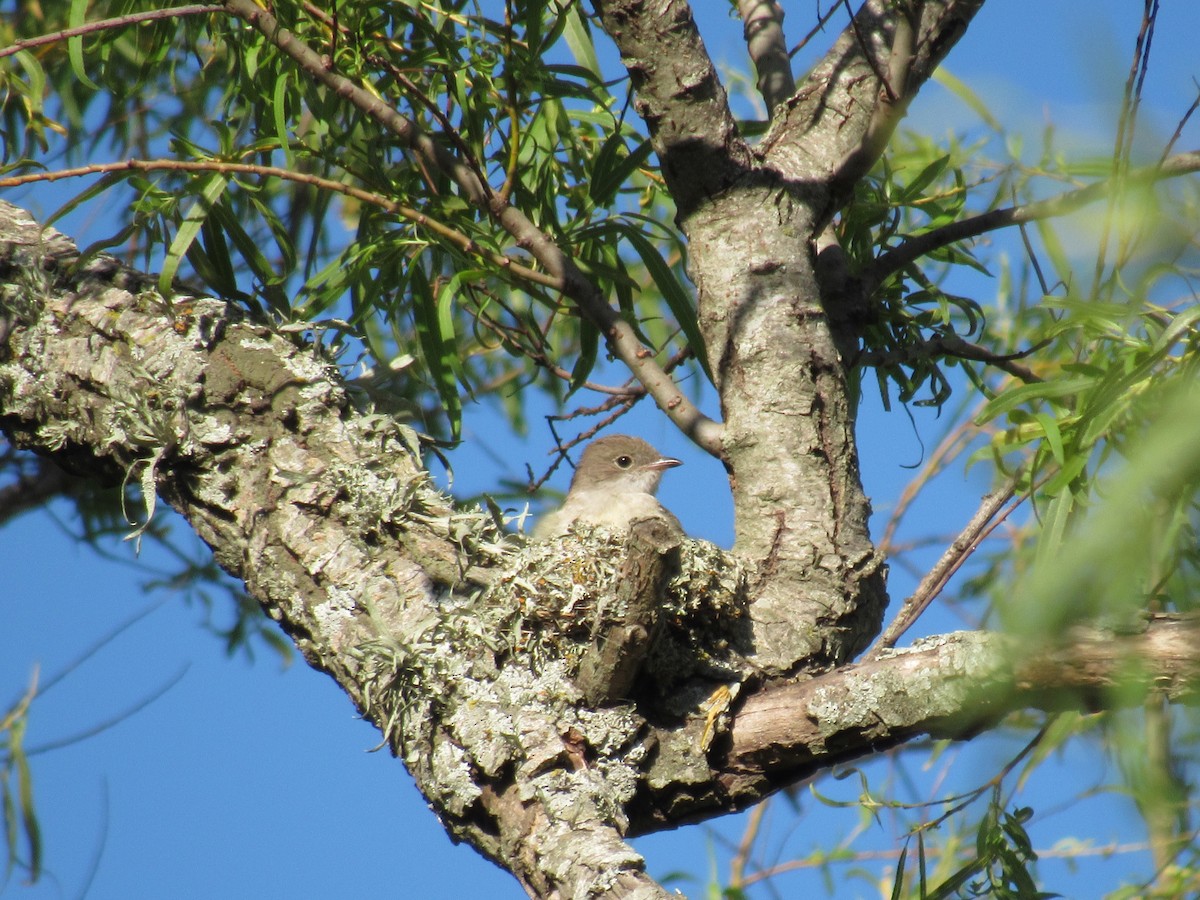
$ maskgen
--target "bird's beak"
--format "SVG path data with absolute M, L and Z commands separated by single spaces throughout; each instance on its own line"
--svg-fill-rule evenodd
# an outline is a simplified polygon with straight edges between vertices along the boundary
M 662 457 L 645 465 L 643 469 L 654 471 L 659 471 L 683 465 L 682 461 L 676 458 Z

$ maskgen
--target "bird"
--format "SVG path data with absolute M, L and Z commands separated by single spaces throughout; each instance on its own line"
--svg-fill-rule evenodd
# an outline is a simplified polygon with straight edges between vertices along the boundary
M 558 510 L 543 516 L 533 530 L 533 539 L 544 540 L 564 536 L 575 522 L 618 530 L 628 530 L 636 520 L 655 518 L 663 519 L 680 536 L 684 532 L 677 518 L 661 505 L 654 495 L 665 470 L 682 465 L 681 460 L 663 455 L 645 440 L 627 435 L 611 435 L 594 440 L 585 449 L 573 477 L 563 505 Z

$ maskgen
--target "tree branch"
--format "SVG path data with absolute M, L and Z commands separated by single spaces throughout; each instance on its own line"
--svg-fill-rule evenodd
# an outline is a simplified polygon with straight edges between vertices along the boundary
M 875 659 L 842 667 L 804 682 L 772 682 L 742 697 L 728 731 L 723 754 L 710 755 L 712 770 L 686 783 L 667 783 L 647 799 L 630 825 L 631 835 L 656 830 L 666 821 L 678 822 L 678 804 L 688 804 L 692 820 L 747 808 L 769 794 L 834 766 L 895 748 L 921 736 L 966 740 L 1015 711 L 1028 709 L 1093 711 L 1139 705 L 1150 692 L 1174 702 L 1200 704 L 1200 617 L 1153 616 L 1137 634 L 1077 627 L 1056 643 L 1036 646 L 1028 639 L 988 632 L 958 632 L 928 638 L 907 649 L 887 651 Z M 696 784 L 714 785 L 716 789 L 701 797 Z
M 909 3 L 895 3 L 890 0 L 866 0 L 828 54 L 801 83 L 785 114 L 777 117 L 762 145 L 765 161 L 789 180 L 828 184 L 828 199 L 823 211 L 826 218 L 844 203 L 854 183 L 875 164 L 911 101 L 964 32 L 984 0 L 921 0 Z M 818 232 L 825 218 L 817 221 Z
M 867 296 L 873 293 L 886 278 L 925 255 L 941 247 L 992 231 L 1033 221 L 1066 215 L 1109 196 L 1113 182 L 1107 179 L 1046 200 L 989 211 L 904 240 L 901 244 L 876 258 L 860 276 Z M 1165 179 L 1200 171 L 1200 150 L 1169 157 L 1158 164 L 1127 172 L 1121 179 L 1123 185 L 1147 185 Z
M 1200 665 L 1200 621 L 1160 617 L 1150 622 L 1143 633 L 1119 635 L 1094 629 L 1078 629 L 1060 646 L 1033 651 L 1025 641 L 990 633 L 955 633 L 925 640 L 913 647 L 803 683 L 778 687 L 752 696 L 737 716 L 732 729 L 730 750 L 722 768 L 737 773 L 728 784 L 766 780 L 782 784 L 795 782 L 833 764 L 890 749 L 921 735 L 962 740 L 994 724 L 1010 712 L 1023 709 L 1094 711 L 1142 703 L 1146 692 L 1160 693 L 1175 702 L 1197 703 Z
M 495 193 L 471 166 L 459 159 L 427 135 L 415 123 L 389 106 L 386 102 L 331 68 L 325 60 L 252 0 L 227 0 L 226 9 L 248 23 L 310 75 L 394 134 L 429 168 L 443 171 L 453 180 L 469 203 L 484 210 L 561 283 L 561 290 L 604 335 L 609 349 L 636 376 L 667 416 L 702 448 L 718 457 L 722 454 L 721 441 L 722 426 L 702 413 L 683 393 L 642 344 L 631 324 L 612 308 L 597 287 L 583 274 L 570 257 L 520 210 Z
M 776 0 L 738 0 L 738 10 L 743 22 L 744 34 L 748 51 L 757 73 L 757 86 L 766 105 L 769 118 L 778 105 L 784 102 L 795 93 L 796 86 L 792 71 L 783 28 L 784 9 Z
M 637 92 L 635 108 L 646 124 L 681 221 L 686 220 L 700 203 L 725 191 L 754 167 L 750 149 L 740 136 L 723 87 L 694 22 L 689 4 L 675 0 L 598 0 L 594 4 L 604 29 L 616 44 Z
M 312 666 L 332 676 L 366 718 L 378 726 L 453 834 L 502 864 L 542 896 L 592 897 L 599 886 L 664 897 L 624 838 L 626 803 L 646 753 L 643 721 L 631 708 L 583 710 L 561 651 L 537 659 L 512 652 L 508 642 L 558 579 L 567 602 L 576 604 L 587 589 L 572 579 L 599 560 L 617 568 L 622 546 L 576 546 L 577 559 L 565 565 L 559 545 L 537 544 L 541 569 L 521 578 L 515 541 L 483 510 L 458 510 L 429 484 L 414 434 L 384 416 L 359 413 L 350 403 L 337 372 L 315 353 L 213 299 L 160 295 L 155 277 L 131 270 L 103 254 L 82 262 L 72 242 L 0 201 L 0 271 L 6 286 L 0 298 L 0 427 L 14 445 L 60 459 L 93 476 L 127 476 L 142 485 L 149 515 L 156 492 L 177 509 L 291 638 Z M 611 693 L 621 678 L 600 677 Z M 596 597 L 609 587 L 591 584 Z
M 60 42 L 71 38 L 145 22 L 225 11 L 225 6 L 218 4 L 194 4 L 185 6 L 157 9 L 100 20 L 88 22 L 80 26 L 40 35 L 0 48 L 0 59 L 34 47 Z
M 1014 494 L 1019 478 L 1014 476 L 1005 486 L 990 493 L 983 498 L 979 508 L 959 535 L 946 550 L 940 559 L 921 581 L 914 592 L 904 602 L 900 611 L 864 657 L 865 661 L 877 659 L 895 644 L 928 607 L 989 532 L 993 522 Z

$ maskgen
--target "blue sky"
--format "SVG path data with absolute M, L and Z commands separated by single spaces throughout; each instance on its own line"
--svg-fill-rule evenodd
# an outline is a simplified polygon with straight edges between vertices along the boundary
M 145 592 L 146 573 L 131 565 L 132 544 L 112 543 L 103 557 L 72 538 L 78 527 L 63 504 L 24 516 L 0 531 L 0 562 L 6 575 L 0 605 L 5 634 L 0 662 L 0 699 L 17 698 L 37 669 L 44 684 L 134 614 L 150 610 L 38 698 L 30 717 L 27 746 L 54 745 L 118 719 L 103 730 L 34 756 L 34 778 L 48 868 L 41 883 L 29 889 L 14 878 L 2 889 L 19 898 L 78 897 L 90 882 L 89 897 L 524 897 L 514 880 L 468 848 L 453 846 L 397 761 L 375 747 L 379 739 L 330 680 L 298 662 L 285 669 L 265 650 L 252 662 L 224 657 L 219 642 L 203 628 L 207 612 L 160 591 Z M 1108 149 L 1141 4 L 1111 1 L 1085 4 L 1051 1 L 990 3 L 947 63 L 1009 126 L 1034 138 L 1045 122 L 1055 121 L 1067 141 L 1099 157 Z M 646 406 L 621 425 L 685 461 L 685 468 L 666 473 L 661 496 L 692 534 L 728 547 L 732 540 L 732 509 L 721 467 L 679 437 L 661 414 Z M 1125 844 L 1144 839 L 1129 806 L 1117 796 L 1094 797 L 1079 813 L 1053 812 L 1075 789 L 1105 780 L 1105 764 L 1090 747 L 1075 744 L 1068 759 L 1030 787 L 1025 800 L 1048 815 L 1034 830 L 1036 846 L 1048 847 L 1062 830 Z M 936 443 L 942 427 L 930 411 L 884 413 L 868 399 L 859 431 L 864 477 L 878 516 L 886 516 L 926 449 Z M 1180 2 L 1164 4 L 1151 62 L 1146 118 L 1164 138 L 1195 96 L 1200 7 Z M 493 411 L 468 410 L 464 447 L 453 455 L 456 493 L 472 494 L 540 464 L 551 441 L 535 412 L 528 440 L 508 439 Z M 702 880 L 729 856 L 722 843 L 739 840 L 745 815 L 638 841 L 655 876 L 683 870 Z M 857 809 L 828 810 L 808 797 L 797 821 L 778 800 L 770 815 L 770 852 L 785 860 L 854 830 L 862 817 Z M 982 468 L 939 478 L 911 514 L 910 533 L 953 530 L 965 521 L 988 486 Z M 1092 896 L 1124 874 L 1149 871 L 1141 854 L 1120 854 L 1103 863 L 1090 860 L 1074 874 L 1055 862 L 1044 867 L 1051 888 L 1073 896 Z M 911 109 L 908 125 L 935 135 L 974 124 L 968 111 L 944 89 L 932 84 Z M 1004 740 L 951 750 L 933 766 L 957 759 L 947 784 L 969 784 L 986 779 L 1017 745 Z M 723 65 L 741 66 L 740 26 L 721 12 L 701 21 L 711 50 Z M 894 862 L 864 863 L 861 878 L 835 868 L 836 897 L 878 897 Z M 47 213 L 63 195 L 37 188 L 4 198 Z M 806 888 L 821 896 L 824 883 L 809 872 L 777 882 L 784 896 Z M 886 815 L 866 826 L 875 847 L 893 847 L 897 836 Z M 86 243 L 88 219 L 102 232 L 100 205 L 61 228 Z M 810 4 L 791 4 L 790 34 L 807 31 Z M 934 611 L 925 631 L 964 627 L 953 615 Z M 878 788 L 903 774 L 885 763 L 869 770 Z M 853 778 L 821 788 L 852 801 L 859 785 Z M 894 570 L 891 587 L 894 600 L 908 593 L 912 580 Z M 974 297 L 986 303 L 995 287 L 984 281 L 974 285 Z M 488 457 L 471 444 L 484 434 L 495 452 Z M 162 695 L 127 717 L 123 713 L 166 688 Z M 1194 125 L 1181 150 L 1199 144 Z M 165 566 L 147 549 L 141 562 Z M 700 884 L 676 885 L 695 896 Z

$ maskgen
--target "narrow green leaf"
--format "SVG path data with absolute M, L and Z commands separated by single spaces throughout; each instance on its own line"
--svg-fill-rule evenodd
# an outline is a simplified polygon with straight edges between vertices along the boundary
M 653 150 L 649 140 L 644 141 L 622 159 L 616 159 L 618 149 L 625 146 L 624 141 L 619 134 L 615 133 L 608 138 L 597 157 L 589 185 L 589 196 L 597 206 L 606 206 L 633 172 L 642 166 Z
M 962 81 L 953 75 L 944 66 L 936 69 L 933 75 L 933 80 L 949 91 L 971 109 L 988 127 L 997 132 L 1004 132 L 1005 130 L 976 93 Z
M 18 818 L 13 798 L 4 781 L 0 781 L 0 797 L 3 807 L 4 832 L 6 840 L 6 846 L 8 866 L 11 867 L 19 858 L 19 850 L 18 837 L 20 832 Z
M 899 900 L 904 895 L 903 891 L 904 879 L 907 857 L 908 841 L 906 841 L 900 852 L 893 883 L 893 887 L 890 896 L 890 900 Z
M 223 297 L 234 297 L 240 294 L 235 272 L 224 231 L 216 221 L 210 217 L 204 221 L 201 231 L 201 241 L 193 243 L 188 252 L 188 260 L 204 279 L 206 283 Z
M 287 108 L 288 100 L 291 89 L 291 73 L 286 70 L 280 73 L 275 83 L 272 105 L 273 118 L 276 135 L 280 148 L 284 154 L 285 162 L 289 167 L 294 166 L 294 154 L 291 147 L 291 134 L 287 122 Z
M 256 278 L 263 283 L 271 283 L 277 279 L 277 275 L 273 267 L 264 254 L 258 242 L 251 237 L 240 220 L 229 207 L 220 204 L 212 211 L 212 215 L 223 231 L 224 235 L 232 241 L 238 252 Z
M 574 2 L 561 16 L 566 20 L 564 33 L 567 44 L 579 66 L 584 67 L 596 81 L 603 80 L 590 31 L 581 11 L 582 5 Z
M 1085 377 L 1076 377 L 1053 382 L 1045 382 L 1023 385 L 1004 392 L 988 403 L 976 419 L 976 424 L 983 424 L 1025 403 L 1035 400 L 1048 400 L 1071 396 L 1085 390 L 1094 383 L 1094 379 Z
M 76 78 L 84 85 L 93 91 L 100 91 L 101 87 L 88 77 L 84 63 L 83 50 L 83 36 L 78 34 L 68 38 L 67 43 L 69 63 Z M 68 29 L 77 29 L 85 23 L 88 5 L 88 0 L 71 0 L 68 18 Z
M 624 237 L 639 254 L 655 284 L 661 292 L 710 383 L 713 379 L 709 366 L 704 340 L 699 328 L 696 312 L 689 294 L 684 289 L 675 275 L 663 260 L 657 249 L 648 238 L 635 227 L 623 228 Z
M 572 393 L 582 386 L 593 369 L 597 359 L 599 343 L 599 331 L 589 320 L 583 319 L 580 325 L 580 352 L 572 371 L 570 389 Z
M 486 277 L 487 271 L 480 269 L 468 269 L 456 272 L 439 290 L 437 300 L 438 330 L 441 335 L 448 336 L 450 343 L 448 350 L 448 362 L 457 380 L 469 393 L 473 392 L 473 386 L 468 372 L 458 351 L 458 343 L 455 337 L 457 331 L 454 319 L 454 306 L 458 296 L 462 293 L 464 284 L 480 280 Z
M 84 189 L 53 212 L 47 219 L 45 224 L 49 225 L 67 215 L 82 204 L 88 201 L 126 179 L 125 173 L 112 172 L 105 175 L 94 184 Z
M 947 154 L 936 159 L 923 168 L 902 190 L 902 197 L 906 200 L 916 200 L 920 195 L 921 191 L 938 177 L 946 168 L 951 157 Z
M 453 439 L 458 440 L 461 430 L 462 407 L 450 358 L 455 355 L 453 335 L 443 334 L 436 300 L 426 275 L 418 264 L 418 260 L 413 260 L 410 284 L 413 296 L 413 315 L 418 337 L 418 342 L 435 389 L 440 397 Z
M 1061 551 L 1063 542 L 1075 503 L 1075 496 L 1069 491 L 1063 491 L 1051 500 L 1043 514 L 1042 528 L 1039 534 L 1036 555 L 1038 565 L 1053 565 Z
M 1050 220 L 1043 219 L 1035 222 L 1035 226 L 1044 248 L 1054 267 L 1059 282 L 1069 286 L 1072 282 L 1072 270 L 1067 253 L 1058 238 L 1056 230 Z
M 219 173 L 215 173 L 202 179 L 204 185 L 185 215 L 179 228 L 167 251 L 159 278 L 159 290 L 167 297 L 172 291 L 172 286 L 180 264 L 204 223 L 228 185 L 228 177 Z
M 1033 417 L 1040 424 L 1045 439 L 1056 462 L 1062 467 L 1065 463 L 1064 448 L 1062 435 L 1057 422 L 1054 417 L 1043 412 L 1034 412 Z

